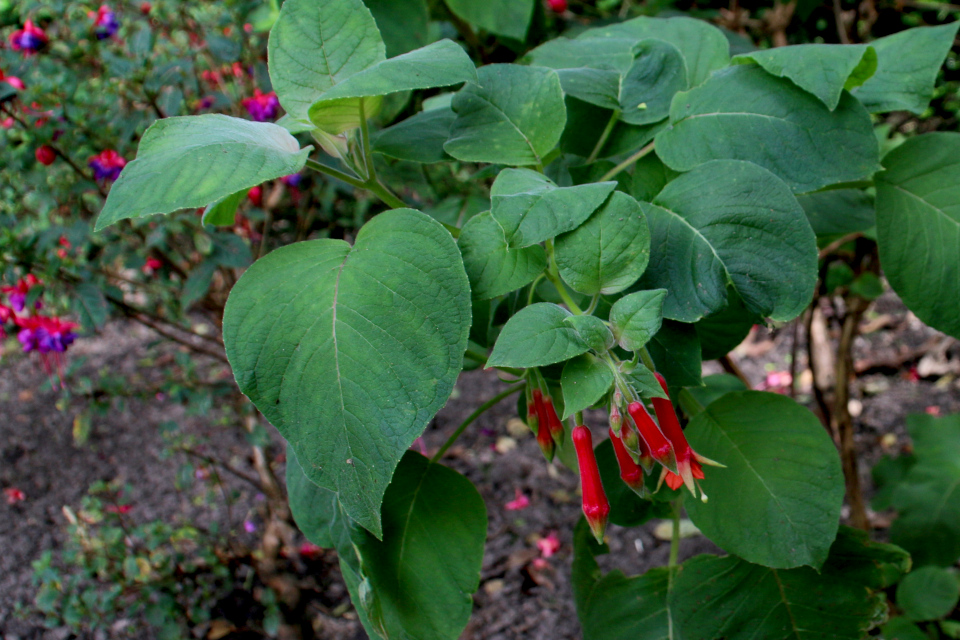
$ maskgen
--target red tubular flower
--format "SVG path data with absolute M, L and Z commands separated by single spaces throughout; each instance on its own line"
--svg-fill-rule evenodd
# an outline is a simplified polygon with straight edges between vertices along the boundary
M 630 421 L 625 421 L 622 426 L 620 439 L 631 458 L 644 469 L 646 473 L 650 473 L 653 469 L 654 459 L 644 440 L 639 437 L 636 431 L 631 426 Z
M 35 156 L 38 162 L 45 166 L 51 165 L 56 160 L 56 153 L 53 148 L 48 145 L 42 145 L 36 149 Z
M 716 466 L 724 466 L 694 452 L 687 441 L 681 427 L 675 410 L 669 398 L 653 398 L 652 400 L 657 417 L 663 432 L 672 444 L 675 453 L 678 473 L 667 471 L 661 475 L 661 483 L 664 479 L 671 489 L 676 489 L 685 484 L 692 494 L 696 497 L 697 480 L 705 479 L 701 464 Z M 669 395 L 666 382 L 660 374 L 656 373 L 657 378 L 665 393 Z M 701 500 L 707 502 L 707 496 L 700 487 Z
M 553 460 L 555 453 L 555 444 L 550 432 L 542 392 L 538 389 L 534 389 L 533 393 L 533 397 L 537 419 L 536 436 L 537 441 L 544 455 L 549 463 Z
M 636 493 L 642 497 L 646 495 L 644 483 L 644 471 L 633 459 L 623 444 L 621 440 L 614 432 L 611 427 L 609 434 L 619 466 L 621 479 Z
M 642 402 L 632 402 L 628 407 L 628 411 L 638 430 L 640 437 L 644 442 L 654 460 L 673 472 L 677 472 L 676 460 L 672 446 L 647 411 Z
M 608 501 L 603 488 L 593 447 L 591 432 L 584 425 L 579 425 L 572 431 L 572 438 L 576 451 L 580 473 L 582 494 L 582 509 L 590 528 L 598 542 L 602 544 L 610 508 Z
M 564 427 L 553 405 L 552 397 L 548 395 L 543 400 L 543 410 L 547 420 L 547 425 L 552 438 L 557 445 L 562 445 L 564 437 Z
M 527 410 L 527 425 L 535 435 L 539 433 L 539 410 L 542 394 L 538 388 L 531 391 L 528 383 L 526 396 Z

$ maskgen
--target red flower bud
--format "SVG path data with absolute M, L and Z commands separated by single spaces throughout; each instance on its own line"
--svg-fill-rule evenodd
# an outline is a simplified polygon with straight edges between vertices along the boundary
M 248 192 L 247 195 L 248 200 L 256 207 L 260 207 L 262 203 L 262 189 L 260 185 L 252 187 Z
M 53 148 L 47 145 L 42 145 L 36 149 L 35 154 L 37 161 L 46 166 L 52 165 L 56 158 L 56 153 Z
M 539 389 L 535 389 L 533 393 L 534 400 L 537 417 L 537 424 L 536 439 L 544 455 L 549 463 L 553 460 L 555 453 L 555 443 L 550 433 L 549 426 L 542 394 Z
M 644 485 L 644 474 L 643 470 L 633 459 L 624 446 L 620 438 L 610 429 L 609 434 L 619 466 L 621 479 L 635 492 L 642 497 L 646 496 L 646 491 Z
M 557 13 L 562 13 L 567 10 L 568 6 L 567 0 L 548 0 L 548 4 L 551 10 Z
M 632 402 L 628 407 L 628 412 L 636 425 L 641 439 L 645 442 L 646 446 L 654 460 L 670 470 L 676 473 L 676 461 L 673 449 L 671 445 L 647 411 L 642 402 Z
M 554 407 L 552 399 L 549 395 L 544 398 L 543 403 L 544 413 L 547 419 L 549 431 L 555 443 L 562 446 L 564 435 L 564 427 Z
M 576 451 L 580 473 L 582 494 L 582 509 L 590 528 L 598 542 L 602 544 L 610 508 L 608 501 L 603 488 L 594 452 L 591 432 L 584 425 L 576 426 L 572 433 L 572 438 Z
M 609 421 L 610 429 L 619 437 L 621 432 L 622 420 L 622 416 L 619 409 L 618 403 L 615 401 L 611 403 Z
M 527 425 L 535 435 L 539 433 L 539 407 L 541 400 L 542 394 L 538 388 L 531 391 L 529 384 L 526 391 L 527 417 Z

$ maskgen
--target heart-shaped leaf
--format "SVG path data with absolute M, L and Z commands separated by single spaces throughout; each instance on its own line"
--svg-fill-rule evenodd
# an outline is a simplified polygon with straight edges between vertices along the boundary
M 663 317 L 662 312 L 663 302 L 667 292 L 662 289 L 648 291 L 640 291 L 625 296 L 615 302 L 610 311 L 610 319 L 616 339 L 622 348 L 632 351 L 642 348 L 660 329 Z
M 614 376 L 609 366 L 604 362 L 591 354 L 584 354 L 568 361 L 564 366 L 561 378 L 561 385 L 564 403 L 564 407 L 562 419 L 566 419 L 575 413 L 588 408 L 602 398 L 610 389 L 614 381 Z
M 474 297 L 480 299 L 486 299 L 509 293 L 531 282 L 544 271 L 547 265 L 546 252 L 538 245 L 516 249 L 510 248 L 504 237 L 503 230 L 488 211 L 472 217 L 463 228 L 458 239 L 458 243 Z
M 589 348 L 574 327 L 564 320 L 572 314 L 558 305 L 547 303 L 536 303 L 526 307 L 511 317 L 502 330 L 488 361 L 488 366 L 501 366 L 526 368 L 543 366 L 564 361 L 586 352 Z
M 474 0 L 445 0 L 446 5 L 458 17 L 482 29 L 491 33 L 522 41 L 524 40 L 531 21 L 535 5 L 535 0 L 485 0 L 481 2 Z
M 287 130 L 274 124 L 253 122 L 217 114 L 174 117 L 156 121 L 144 134 L 139 146 L 137 158 L 126 166 L 111 189 L 106 203 L 97 220 L 95 230 L 100 230 L 123 219 L 138 218 L 153 214 L 168 213 L 179 209 L 202 207 L 269 180 L 295 173 L 303 167 L 311 148 L 300 149 L 298 142 Z
M 239 387 L 292 445 L 308 477 L 319 486 L 335 491 L 348 514 L 361 525 L 380 536 L 380 503 L 398 460 L 446 400 L 461 369 L 472 314 L 468 282 L 452 237 L 439 223 L 416 211 L 401 209 L 379 215 L 362 228 L 353 247 L 337 240 L 319 240 L 288 245 L 255 262 L 234 287 L 225 310 L 224 341 Z

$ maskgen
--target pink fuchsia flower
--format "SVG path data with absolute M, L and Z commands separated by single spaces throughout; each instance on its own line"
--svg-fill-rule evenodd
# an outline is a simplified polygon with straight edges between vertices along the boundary
M 247 195 L 248 200 L 256 207 L 260 207 L 262 203 L 262 189 L 260 185 L 252 187 L 248 192 Z
M 18 51 L 23 51 L 25 55 L 31 55 L 36 53 L 43 49 L 48 43 L 48 38 L 43 30 L 35 26 L 31 20 L 27 20 L 24 25 L 24 28 L 13 32 L 9 37 L 9 41 L 13 50 Z
M 320 547 L 310 542 L 304 542 L 299 546 L 298 552 L 301 557 L 312 560 L 320 557 L 323 553 L 323 549 Z
M 0 69 L 0 80 L 9 84 L 19 91 L 23 91 L 26 87 L 22 80 L 18 77 L 14 76 L 8 76 Z
M 567 0 L 548 0 L 548 4 L 551 10 L 556 13 L 562 13 L 566 11 L 568 7 L 568 3 Z
M 12 505 L 25 500 L 26 496 L 23 491 L 15 487 L 9 487 L 2 490 L 8 505 Z
M 8 322 L 15 317 L 15 311 L 10 307 L 0 304 L 0 325 L 4 324 Z
M 540 551 L 543 558 L 550 558 L 558 552 L 561 546 L 561 543 L 555 531 L 551 531 L 547 536 L 539 538 L 536 543 L 537 546 Z
M 94 172 L 95 179 L 100 180 L 108 180 L 115 181 L 119 176 L 127 161 L 114 150 L 106 150 L 90 158 L 87 165 L 92 168 Z
M 0 287 L 0 292 L 4 293 L 9 295 L 9 301 L 11 306 L 16 313 L 22 313 L 25 306 L 26 296 L 33 287 L 43 283 L 31 273 L 25 277 L 20 279 L 15 286 L 8 286 Z
M 91 11 L 87 14 L 94 22 L 94 32 L 97 39 L 102 40 L 109 38 L 116 34 L 120 26 L 115 13 L 108 5 L 101 5 L 96 12 Z
M 241 103 L 255 121 L 262 122 L 274 119 L 278 113 L 279 107 L 279 101 L 274 91 L 265 94 L 258 89 L 254 89 L 254 94 L 252 97 L 244 98 Z
M 517 488 L 515 491 L 515 499 L 506 503 L 504 508 L 509 511 L 518 511 L 527 508 L 530 504 L 530 499 Z
M 145 262 L 145 263 L 141 268 L 142 272 L 147 275 L 151 275 L 161 268 L 163 263 L 158 259 L 154 257 L 148 257 Z

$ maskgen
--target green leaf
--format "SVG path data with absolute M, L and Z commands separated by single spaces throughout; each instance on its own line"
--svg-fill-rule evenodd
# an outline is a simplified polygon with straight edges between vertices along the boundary
M 667 292 L 661 289 L 649 291 L 640 291 L 626 295 L 614 303 L 610 311 L 610 321 L 616 338 L 621 347 L 630 351 L 636 351 L 643 347 L 660 329 L 663 317 L 662 312 L 663 302 Z
M 374 18 L 385 45 L 387 56 L 393 57 L 427 45 L 430 41 L 429 26 L 429 11 L 425 0 L 364 0 L 364 4 L 368 7 Z
M 871 468 L 871 476 L 873 481 L 875 492 L 870 504 L 873 511 L 882 511 L 892 508 L 892 500 L 897 487 L 904 479 L 909 471 L 916 462 L 916 458 L 912 455 L 903 454 L 896 457 L 892 457 L 885 455 Z
M 890 529 L 890 540 L 910 552 L 917 566 L 931 564 L 951 567 L 960 557 L 960 413 L 937 419 L 924 413 L 907 416 L 907 429 L 914 443 L 914 456 L 916 460 L 901 481 L 893 487 L 891 506 L 899 512 Z
M 338 240 L 318 240 L 281 247 L 256 262 L 235 285 L 225 309 L 224 341 L 239 387 L 292 445 L 310 481 L 336 492 L 347 513 L 362 526 L 380 536 L 380 503 L 398 460 L 448 397 L 461 368 L 471 317 L 469 286 L 454 241 L 439 223 L 416 211 L 402 209 L 381 214 L 362 227 L 353 246 Z
M 878 619 L 883 619 L 886 612 L 885 596 L 873 593 L 844 571 L 846 557 L 834 560 L 831 549 L 831 558 L 821 574 L 807 567 L 785 570 L 754 565 L 733 556 L 723 558 L 701 554 L 685 562 L 674 580 L 669 602 L 671 612 L 677 624 L 680 637 L 701 640 L 744 640 L 760 638 L 772 640 L 820 640 L 824 638 L 843 640 L 860 640 Z M 862 555 L 869 558 L 874 551 L 866 548 Z
M 642 205 L 650 224 L 652 254 L 649 267 L 640 283 L 645 289 L 661 288 L 669 290 L 662 310 L 665 317 L 690 323 L 727 306 L 727 286 L 732 286 L 750 311 L 781 321 L 790 320 L 803 311 L 811 300 L 816 282 L 818 257 L 815 238 L 799 205 L 787 186 L 769 171 L 748 162 L 724 160 L 708 162 L 671 181 L 654 200 L 654 205 Z
M 726 307 L 703 318 L 694 324 L 700 341 L 703 360 L 711 360 L 720 358 L 736 348 L 749 334 L 754 325 L 763 324 L 762 316 L 747 310 L 742 300 L 733 287 L 728 287 Z
M 897 587 L 896 596 L 897 605 L 901 608 L 908 619 L 915 621 L 933 620 L 946 617 L 956 606 L 960 598 L 960 583 L 954 571 L 934 566 L 925 566 L 906 575 Z
M 385 60 L 385 48 L 373 16 L 361 0 L 286 0 L 281 8 L 279 18 L 270 33 L 268 47 L 269 76 L 280 102 L 288 115 L 297 120 L 308 121 L 308 110 L 322 94 L 347 78 Z
M 649 38 L 661 40 L 675 46 L 684 57 L 689 86 L 693 87 L 703 83 L 713 71 L 725 67 L 729 61 L 729 44 L 722 31 L 704 21 L 686 17 L 662 18 L 650 18 L 645 16 L 616 24 L 588 30 L 579 36 L 579 40 L 602 39 L 632 39 L 634 42 Z
M 929 640 L 930 636 L 925 633 L 918 627 L 904 618 L 898 617 L 891 619 L 885 624 L 881 628 L 882 637 L 886 640 Z
M 205 296 L 209 290 L 218 265 L 213 260 L 207 259 L 202 262 L 193 269 L 184 283 L 180 299 L 181 307 L 185 310 Z
M 884 158 L 885 171 L 877 176 L 877 231 L 881 264 L 891 285 L 907 306 L 924 322 L 934 328 L 960 338 L 960 262 L 957 249 L 960 243 L 960 133 L 937 132 L 910 138 Z
M 635 199 L 645 202 L 652 202 L 668 183 L 680 175 L 665 165 L 654 152 L 643 156 L 634 166 L 632 186 L 630 193 Z
M 589 158 L 613 114 L 613 110 L 604 109 L 567 95 L 565 101 L 567 115 L 566 124 L 560 143 L 562 152 Z M 597 154 L 597 158 L 610 158 L 635 151 L 651 141 L 658 132 L 667 127 L 667 120 L 649 125 L 633 125 L 617 120 L 607 140 Z
M 945 25 L 908 29 L 869 43 L 876 51 L 878 59 L 876 73 L 861 86 L 853 90 L 853 94 L 873 113 L 901 110 L 908 110 L 920 116 L 926 109 L 933 95 L 934 85 L 938 72 L 952 45 L 960 23 L 954 22 Z
M 607 364 L 592 354 L 587 353 L 569 360 L 564 366 L 561 378 L 561 385 L 564 403 L 563 420 L 578 412 L 586 409 L 598 402 L 610 389 L 614 381 L 614 375 Z
M 702 380 L 704 386 L 696 387 L 686 387 L 682 389 L 679 398 L 680 405 L 685 413 L 691 418 L 700 413 L 713 402 L 731 392 L 746 391 L 747 387 L 740 379 L 731 374 L 722 373 L 704 376 Z
M 624 368 L 624 374 L 630 386 L 641 395 L 644 399 L 659 398 L 668 398 L 667 393 L 663 389 L 653 372 L 641 363 L 634 366 L 632 369 Z
M 323 548 L 333 548 L 337 546 L 345 527 L 349 530 L 349 523 L 345 521 L 338 502 L 337 493 L 318 486 L 309 480 L 300 465 L 292 447 L 288 444 L 286 450 L 286 481 L 290 510 L 299 529 L 309 541 Z
M 825 236 L 844 235 L 869 229 L 875 225 L 874 200 L 872 196 L 858 189 L 838 189 L 802 195 L 796 197 L 806 214 L 811 226 L 818 237 Z
M 566 122 L 566 113 L 559 78 L 554 70 L 536 67 L 524 67 L 507 64 L 491 64 L 478 69 L 479 85 L 467 85 L 455 95 L 451 105 L 457 116 L 451 131 L 451 137 L 443 147 L 452 156 L 463 161 L 496 163 L 514 166 L 542 165 L 544 156 L 554 148 L 559 141 Z
M 813 191 L 829 184 L 865 179 L 878 169 L 879 148 L 868 113 L 851 95 L 844 94 L 835 110 L 831 111 L 815 97 L 799 88 L 790 81 L 772 76 L 756 66 L 739 65 L 714 73 L 702 86 L 675 95 L 670 112 L 671 126 L 656 136 L 657 153 L 668 166 L 680 171 L 686 171 L 711 160 L 722 159 L 747 160 L 770 170 L 797 192 Z
M 571 578 L 578 617 L 582 627 L 584 640 L 664 640 L 671 637 L 670 611 L 667 605 L 668 587 L 670 583 L 670 569 L 665 567 L 652 569 L 643 575 L 628 577 L 618 570 L 602 575 L 594 557 L 595 553 L 605 553 L 606 549 L 595 551 L 597 545 L 591 538 L 585 519 L 581 518 L 574 532 L 574 558 Z M 608 447 L 609 453 L 613 455 L 612 447 Z
M 453 42 L 445 39 L 427 46 L 393 58 L 381 61 L 341 81 L 319 95 L 308 111 L 309 118 L 316 126 L 332 134 L 338 134 L 350 128 L 340 113 L 357 102 L 353 99 L 383 96 L 401 91 L 446 86 L 467 82 L 477 83 L 477 73 L 473 63 L 461 47 Z M 367 118 L 373 114 L 373 110 L 366 111 Z M 360 126 L 359 120 L 353 126 Z
M 458 243 L 474 297 L 480 299 L 487 299 L 509 293 L 531 282 L 544 271 L 547 265 L 546 252 L 538 245 L 517 249 L 509 248 L 502 230 L 489 211 L 472 217 L 461 230 Z
M 827 562 L 822 572 L 827 573 L 842 574 L 844 578 L 858 583 L 872 590 L 886 589 L 899 581 L 911 568 L 911 557 L 906 551 L 896 545 L 872 541 L 868 532 L 841 525 L 836 539 L 831 547 Z
M 606 322 L 595 316 L 586 314 L 567 317 L 564 321 L 574 327 L 580 335 L 583 340 L 590 348 L 598 353 L 602 353 L 610 349 L 615 343 L 614 337 Z
M 534 0 L 485 0 L 481 2 L 474 0 L 445 0 L 447 6 L 458 17 L 484 30 L 494 34 L 523 41 L 525 37 L 531 21 L 535 4 Z
M 749 561 L 775 568 L 790 568 L 805 565 L 819 568 L 826 558 L 836 534 L 844 493 L 844 480 L 837 451 L 831 439 L 813 414 L 787 397 L 772 393 L 747 391 L 726 394 L 693 418 L 685 431 L 690 444 L 699 453 L 724 464 L 727 468 L 708 468 L 701 484 L 709 502 L 687 501 L 688 515 L 701 531 L 719 546 Z
M 524 247 L 536 244 L 577 228 L 601 206 L 616 186 L 615 181 L 560 188 L 542 174 L 528 169 L 505 169 L 499 173 L 491 189 L 491 214 L 502 229 L 508 244 L 512 247 Z
M 84 330 L 93 331 L 103 326 L 109 317 L 109 305 L 101 289 L 91 282 L 81 282 L 75 286 L 74 291 L 75 297 L 72 305 L 77 312 Z
M 767 72 L 775 76 L 789 79 L 800 88 L 816 96 L 831 110 L 836 108 L 844 89 L 850 90 L 863 84 L 877 70 L 877 52 L 868 45 L 803 44 L 756 51 L 736 56 L 731 64 L 743 64 L 756 63 Z
M 867 300 L 873 300 L 881 296 L 884 292 L 883 283 L 877 275 L 871 272 L 864 272 L 851 283 L 849 289 L 851 294 L 856 295 Z
M 526 368 L 543 366 L 564 361 L 586 352 L 589 348 L 574 327 L 563 321 L 572 314 L 558 305 L 550 303 L 535 303 L 524 308 L 510 318 L 503 328 L 488 360 L 488 367 L 500 366 Z
M 300 149 L 297 140 L 283 128 L 269 123 L 259 123 L 216 114 L 176 117 L 158 120 L 146 131 L 140 143 L 137 158 L 126 166 L 112 187 L 106 203 L 97 220 L 95 232 L 124 219 L 136 218 L 188 208 L 203 207 L 222 198 L 272 179 L 298 172 L 304 165 L 311 148 Z
M 425 640 L 457 640 L 466 625 L 473 607 L 471 595 L 478 588 L 487 528 L 486 508 L 482 498 L 471 482 L 456 471 L 435 463 L 415 452 L 406 452 L 383 499 L 383 542 L 368 533 L 353 538 L 362 562 L 364 576 L 376 601 L 368 611 L 374 631 L 386 638 L 419 638 Z
M 639 203 L 627 194 L 615 190 L 601 208 L 594 212 L 587 221 L 578 228 L 557 238 L 555 245 L 555 257 L 559 272 L 564 281 L 577 291 L 588 295 L 617 293 L 632 285 L 646 269 L 650 253 L 650 238 L 646 219 Z
M 202 223 L 207 224 L 221 226 L 234 226 L 237 209 L 239 205 L 247 195 L 249 189 L 244 189 L 235 193 L 222 197 L 206 207 L 202 217 Z
M 456 115 L 449 107 L 427 111 L 423 111 L 392 126 L 371 135 L 371 146 L 374 151 L 395 159 L 424 163 L 435 163 L 452 159 L 444 150 L 443 146 L 449 137 Z
M 557 37 L 539 46 L 526 54 L 525 59 L 533 65 L 557 70 L 566 69 L 587 69 L 616 71 L 618 77 L 626 72 L 633 65 L 635 56 L 633 50 L 638 41 L 633 37 L 617 38 L 591 38 L 569 39 L 565 37 Z
M 646 346 L 656 365 L 657 371 L 661 373 L 671 387 L 700 386 L 702 365 L 700 341 L 694 326 L 686 323 L 664 320 L 660 330 Z

